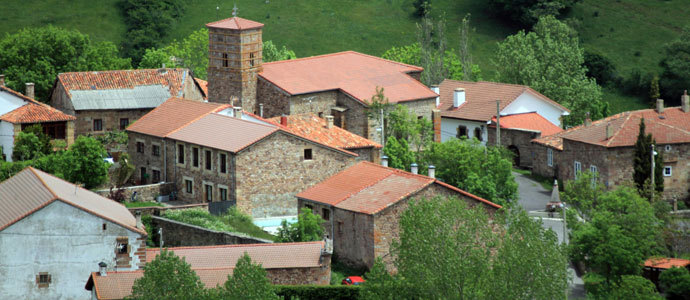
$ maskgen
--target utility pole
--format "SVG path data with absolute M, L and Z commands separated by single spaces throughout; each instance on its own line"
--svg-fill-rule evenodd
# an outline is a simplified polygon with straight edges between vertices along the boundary
M 384 118 L 383 109 L 380 109 L 380 117 L 381 135 L 381 145 L 385 147 L 385 139 L 384 122 Z
M 499 146 L 501 145 L 500 128 L 500 100 L 496 100 L 496 105 L 497 109 L 496 120 L 497 120 L 496 125 L 496 145 Z
M 651 160 L 651 185 L 650 190 L 651 188 L 650 195 L 650 202 L 653 201 L 655 188 L 655 146 L 653 143 L 651 146 L 651 154 L 650 152 Z

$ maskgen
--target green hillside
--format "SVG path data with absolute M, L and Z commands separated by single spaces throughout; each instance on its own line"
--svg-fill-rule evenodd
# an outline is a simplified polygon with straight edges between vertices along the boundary
M 285 45 L 301 57 L 347 50 L 353 50 L 378 56 L 391 47 L 409 44 L 415 41 L 416 18 L 412 16 L 412 0 L 328 0 L 268 0 L 237 0 L 232 2 L 213 0 L 188 1 L 185 14 L 174 26 L 168 40 L 183 38 L 206 23 L 231 16 L 232 5 L 236 3 L 239 9 L 239 16 L 265 23 L 263 40 L 272 40 L 278 45 Z M 682 27 L 690 25 L 690 7 L 685 0 L 652 1 L 648 0 L 584 0 L 576 5 L 568 17 L 576 21 L 571 22 L 579 31 L 584 46 L 609 58 L 625 77 L 634 67 L 646 71 L 657 71 L 663 44 L 677 36 Z M 30 1 L 4 0 L 4 9 L 0 11 L 0 32 L 14 32 L 22 27 L 52 24 L 58 26 L 77 29 L 97 40 L 121 41 L 126 28 L 116 0 L 72 0 L 67 2 L 55 0 Z M 493 67 L 490 62 L 498 41 L 518 30 L 492 16 L 486 7 L 486 0 L 432 0 L 432 14 L 437 16 L 443 14 L 447 22 L 446 34 L 449 48 L 455 48 L 459 39 L 458 26 L 464 14 L 471 13 L 472 37 L 472 52 L 475 63 L 479 64 L 486 80 L 493 78 Z M 607 92 L 605 97 L 610 98 L 615 112 L 645 106 L 634 98 L 620 95 L 614 92 Z

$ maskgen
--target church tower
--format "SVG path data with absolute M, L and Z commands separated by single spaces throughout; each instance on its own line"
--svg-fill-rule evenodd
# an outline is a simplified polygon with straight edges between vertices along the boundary
M 212 102 L 229 103 L 236 106 L 241 106 L 245 111 L 254 112 L 256 108 L 256 97 L 257 75 L 262 69 L 262 28 L 264 24 L 236 17 L 233 11 L 233 17 L 219 21 L 205 24 L 209 31 L 209 51 L 208 82 L 208 100 Z M 240 99 L 232 104 L 231 99 Z

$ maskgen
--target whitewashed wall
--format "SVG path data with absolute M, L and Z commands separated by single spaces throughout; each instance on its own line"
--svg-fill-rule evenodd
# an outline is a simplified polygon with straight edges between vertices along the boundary
M 530 112 L 536 112 L 549 121 L 557 126 L 561 127 L 560 117 L 565 111 L 558 107 L 548 102 L 543 100 L 528 92 L 524 92 L 524 93 L 502 110 L 500 115 L 505 115 Z
M 7 161 L 12 161 L 11 157 L 12 155 L 14 140 L 14 128 L 13 124 L 4 121 L 0 121 L 0 145 L 2 148 L 2 154 L 5 154 Z
M 468 138 L 473 138 L 474 134 L 475 128 L 481 128 L 482 132 L 482 139 L 481 144 L 485 146 L 488 135 L 486 128 L 486 122 L 471 121 L 449 118 L 442 118 L 441 125 L 441 141 L 444 142 L 452 138 L 456 138 L 458 126 L 462 125 L 467 127 L 468 133 Z
M 115 264 L 116 237 L 127 236 L 133 249 L 140 235 L 116 224 L 105 220 L 60 201 L 56 201 L 21 220 L 0 232 L 0 298 L 7 299 L 91 299 L 91 293 L 84 288 L 90 274 L 98 271 L 98 263 L 102 261 L 108 264 L 109 271 Z M 49 272 L 52 281 L 48 288 L 37 288 L 36 277 L 40 272 Z M 131 270 L 136 269 L 140 259 L 131 250 Z M 106 230 L 101 229 L 105 222 Z

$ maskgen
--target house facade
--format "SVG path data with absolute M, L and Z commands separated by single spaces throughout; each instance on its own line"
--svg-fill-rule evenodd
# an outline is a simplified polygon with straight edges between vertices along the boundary
M 371 268 L 376 258 L 381 257 L 388 268 L 393 269 L 393 258 L 390 252 L 390 244 L 399 237 L 399 219 L 412 199 L 431 198 L 436 196 L 453 197 L 460 201 L 466 201 L 470 206 L 481 205 L 491 214 L 497 211 L 501 206 L 461 190 L 430 177 L 414 174 L 368 162 L 361 162 L 302 192 L 297 195 L 299 208 L 307 207 L 324 219 L 324 230 L 334 243 L 334 252 L 338 259 L 352 266 Z
M 149 69 L 59 73 L 51 94 L 51 105 L 65 113 L 76 117 L 75 130 L 75 135 L 102 134 L 108 131 L 124 130 L 129 125 L 171 97 L 183 97 L 187 99 L 202 101 L 204 96 L 203 92 L 188 69 L 160 68 L 162 69 Z
M 664 198 L 668 200 L 682 200 L 690 198 L 690 122 L 690 106 L 687 95 L 683 95 L 681 107 L 663 108 L 663 101 L 657 103 L 657 109 L 649 109 L 625 112 L 563 131 L 563 132 L 533 140 L 535 147 L 535 162 L 533 172 L 548 177 L 553 177 L 562 180 L 574 180 L 580 172 L 587 171 L 597 172 L 597 176 L 607 187 L 612 188 L 633 180 L 634 146 L 637 140 L 640 121 L 644 119 L 647 134 L 651 134 L 656 141 L 656 152 L 663 152 L 664 166 Z
M 209 101 L 224 103 L 229 103 L 235 97 L 240 101 L 233 104 L 262 117 L 273 117 L 296 114 L 313 113 L 321 117 L 333 115 L 335 125 L 368 139 L 379 141 L 378 120 L 367 116 L 370 100 L 376 93 L 377 88 L 382 88 L 390 103 L 406 105 L 416 116 L 431 119 L 431 112 L 436 106 L 436 94 L 419 81 L 423 68 L 391 61 L 351 51 L 291 60 L 263 63 L 261 45 L 263 24 L 236 17 L 206 24 L 209 31 L 209 76 L 208 85 Z
M 3 208 L 0 218 L 0 286 L 3 299 L 90 299 L 90 294 L 83 289 L 83 281 L 102 261 L 110 271 L 125 271 L 136 270 L 146 262 L 145 244 L 147 235 L 140 222 L 122 205 L 38 170 L 29 167 L 0 184 L 0 204 Z
M 128 150 L 137 169 L 134 178 L 143 183 L 147 177 L 156 182 L 161 181 L 176 182 L 179 200 L 193 203 L 222 202 L 228 205 L 236 205 L 242 212 L 258 217 L 297 215 L 295 194 L 353 164 L 358 155 L 352 152 L 329 146 L 308 137 L 298 135 L 281 126 L 244 112 L 239 108 L 231 108 L 227 105 L 214 103 L 201 103 L 173 98 L 139 120 L 126 131 L 130 134 Z M 178 115 L 176 122 L 167 122 L 169 115 Z
M 0 74 L 0 159 L 7 161 L 12 161 L 12 154 L 16 135 L 27 127 L 38 124 L 42 127 L 44 133 L 50 137 L 53 141 L 59 140 L 64 141 L 66 146 L 71 145 L 74 141 L 74 126 L 75 118 L 45 104 L 39 102 L 33 99 L 34 89 L 33 83 L 27 83 L 26 95 L 22 94 L 10 89 L 4 85 L 4 76 Z

